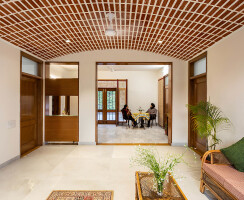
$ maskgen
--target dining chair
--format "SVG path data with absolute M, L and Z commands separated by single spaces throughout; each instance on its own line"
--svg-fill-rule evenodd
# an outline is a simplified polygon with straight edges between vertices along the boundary
M 150 122 L 151 129 L 155 121 L 156 127 L 157 125 L 157 115 L 155 115 L 156 116 L 152 119 L 151 120 L 151 124 Z
M 130 129 L 130 121 L 127 117 L 123 115 L 123 114 L 122 112 L 123 120 L 127 121 L 126 122 L 126 123 Z M 123 126 L 123 123 L 122 124 Z

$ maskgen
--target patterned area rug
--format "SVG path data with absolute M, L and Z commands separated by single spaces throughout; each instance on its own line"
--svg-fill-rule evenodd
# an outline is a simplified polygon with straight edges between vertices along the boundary
M 113 191 L 78 191 L 74 191 L 56 190 L 51 193 L 47 199 L 48 200 L 113 200 Z

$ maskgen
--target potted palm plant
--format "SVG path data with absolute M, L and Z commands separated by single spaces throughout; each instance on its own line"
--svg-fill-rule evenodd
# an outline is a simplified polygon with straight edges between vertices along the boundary
M 210 139 L 210 145 L 207 147 L 215 150 L 217 145 L 221 143 L 221 140 L 217 137 L 217 133 L 230 127 L 231 123 L 229 119 L 223 115 L 223 113 L 220 108 L 214 105 L 209 101 L 206 102 L 202 101 L 195 105 L 187 105 L 191 113 L 191 118 L 193 126 L 193 128 L 197 133 L 201 137 L 205 137 L 209 139 Z

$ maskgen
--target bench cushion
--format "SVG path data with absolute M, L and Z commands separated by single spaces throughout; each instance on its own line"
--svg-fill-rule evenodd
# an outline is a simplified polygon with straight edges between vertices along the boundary
M 204 163 L 203 166 L 204 171 L 208 174 L 218 182 L 227 190 L 234 196 L 238 199 L 244 199 L 244 173 L 242 172 L 240 172 L 234 168 L 228 165 L 214 164 L 210 164 Z
M 244 140 L 244 136 L 243 138 L 234 144 L 226 148 L 220 150 L 234 167 L 238 170 L 242 172 L 244 172 Z

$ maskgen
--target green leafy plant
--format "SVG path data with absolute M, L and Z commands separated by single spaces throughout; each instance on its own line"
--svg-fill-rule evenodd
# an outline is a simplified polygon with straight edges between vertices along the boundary
M 217 132 L 219 132 L 222 130 L 228 129 L 230 127 L 231 123 L 229 119 L 223 115 L 223 114 L 219 107 L 218 107 L 214 105 L 209 101 L 206 102 L 202 101 L 195 105 L 187 105 L 191 113 L 191 119 L 193 126 L 193 130 L 197 132 L 201 138 L 205 137 L 211 140 L 211 142 L 210 149 L 214 149 L 215 150 L 217 144 L 221 143 L 221 141 L 217 136 Z
M 136 148 L 136 152 L 134 157 L 131 158 L 131 164 L 134 166 L 143 166 L 149 169 L 154 173 L 155 181 L 157 187 L 157 191 L 158 195 L 162 196 L 163 194 L 163 185 L 169 172 L 173 172 L 174 167 L 178 164 L 182 162 L 184 162 L 183 157 L 183 156 L 185 152 L 180 154 L 168 154 L 162 158 L 155 149 L 151 148 L 143 148 L 139 146 L 139 147 Z

